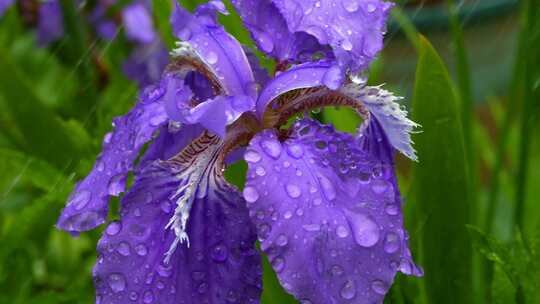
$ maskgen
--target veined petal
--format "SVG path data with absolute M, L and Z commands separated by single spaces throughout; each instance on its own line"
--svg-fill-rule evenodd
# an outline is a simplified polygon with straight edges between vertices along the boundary
M 173 56 L 181 58 L 191 58 L 194 64 L 201 66 L 209 72 L 204 75 L 218 83 L 223 95 L 244 95 L 256 98 L 254 77 L 247 58 L 239 42 L 225 31 L 216 21 L 216 12 L 226 13 L 225 7 L 221 1 L 210 1 L 209 3 L 199 6 L 193 15 L 177 3 L 171 18 L 174 34 L 185 42 L 178 43 L 178 48 L 172 52 Z
M 155 32 L 151 15 L 148 9 L 142 2 L 137 2 L 139 3 L 134 3 L 127 6 L 122 10 L 122 18 L 123 22 L 126 32 L 126 36 L 130 39 L 137 42 L 141 43 L 146 44 L 152 43 L 157 37 L 156 32 Z
M 260 95 L 257 101 L 257 113 L 261 116 L 263 115 L 265 110 L 269 104 L 280 96 L 297 89 L 317 87 L 326 85 L 336 89 L 338 88 L 342 80 L 339 76 L 335 74 L 335 70 L 330 62 L 324 61 L 318 61 L 294 66 L 286 71 L 280 73 L 265 86 Z
M 291 137 L 282 144 L 272 130 L 263 131 L 252 140 L 244 156 L 249 165 L 248 178 L 244 194 L 252 220 L 256 225 L 262 250 L 267 254 L 284 288 L 299 300 L 314 304 L 341 303 L 381 303 L 398 270 L 407 274 L 421 275 L 421 271 L 413 264 L 407 244 L 407 234 L 404 230 L 400 196 L 393 167 L 391 148 L 382 132 L 377 132 L 378 124 L 376 120 L 371 120 L 360 140 L 311 120 L 303 120 L 293 124 Z
M 366 86 L 365 81 L 357 77 L 352 77 L 351 81 L 335 90 L 327 83 L 341 84 L 339 71 L 335 71 L 335 67 L 323 64 L 316 66 L 312 64 L 298 65 L 307 69 L 298 74 L 295 67 L 277 76 L 262 92 L 257 102 L 258 114 L 263 116 L 265 126 L 272 127 L 281 125 L 295 113 L 307 111 L 314 108 L 328 106 L 348 106 L 357 110 L 360 115 L 369 120 L 376 119 L 384 132 L 391 146 L 411 159 L 416 160 L 415 150 L 412 146 L 411 134 L 418 125 L 407 117 L 407 111 L 397 102 L 402 99 L 379 86 Z M 323 81 L 327 86 L 320 85 Z
M 109 196 L 116 196 L 124 191 L 127 173 L 133 168 L 133 163 L 143 145 L 150 140 L 154 132 L 167 121 L 167 115 L 160 99 L 166 90 L 161 86 L 148 88 L 133 109 L 125 115 L 115 118 L 113 124 L 114 130 L 106 135 L 103 142 L 102 152 L 88 176 L 78 183 L 58 221 L 57 226 L 64 230 L 75 233 L 92 229 L 105 222 L 108 210 Z
M 192 168 L 181 163 L 193 150 L 176 160 L 153 163 L 143 170 L 128 193 L 122 199 L 121 221 L 111 223 L 105 230 L 98 246 L 99 257 L 94 272 L 98 303 L 183 303 L 187 304 L 212 303 L 257 303 L 261 292 L 261 273 L 260 256 L 254 247 L 255 233 L 249 221 L 247 210 L 240 194 L 223 180 L 211 159 L 207 160 L 203 154 L 192 154 L 192 161 L 205 163 L 203 180 L 195 185 L 192 206 L 189 211 L 189 220 L 185 231 L 189 237 L 189 244 L 178 244 L 176 230 L 167 228 L 171 219 L 176 216 L 175 208 L 178 190 L 191 180 L 193 173 L 185 174 Z M 171 244 L 177 245 L 171 253 Z M 209 145 L 216 144 L 209 138 Z

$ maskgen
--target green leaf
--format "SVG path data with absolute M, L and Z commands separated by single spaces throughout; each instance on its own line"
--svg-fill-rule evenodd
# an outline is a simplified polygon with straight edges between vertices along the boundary
M 2 69 L 0 72 L 0 95 L 3 95 L 6 107 L 11 115 L 13 122 L 24 137 L 23 149 L 27 154 L 36 156 L 52 163 L 58 168 L 64 169 L 69 161 L 75 159 L 81 155 L 84 148 L 85 143 L 73 140 L 70 134 L 70 131 L 56 115 L 53 111 L 46 107 L 36 94 L 31 84 L 20 70 L 10 59 L 5 49 L 0 48 L 0 65 Z
M 418 152 L 419 162 L 414 168 L 413 179 L 414 203 L 418 204 L 418 218 L 426 218 L 420 231 L 421 243 L 421 263 L 425 270 L 424 282 L 429 303 L 459 303 L 463 304 L 472 303 L 472 248 L 465 226 L 470 220 L 470 210 L 467 177 L 467 165 L 465 155 L 463 136 L 456 96 L 446 68 L 436 51 L 424 37 L 419 37 L 419 59 L 416 74 L 413 105 L 413 120 L 422 125 L 422 132 L 414 136 Z

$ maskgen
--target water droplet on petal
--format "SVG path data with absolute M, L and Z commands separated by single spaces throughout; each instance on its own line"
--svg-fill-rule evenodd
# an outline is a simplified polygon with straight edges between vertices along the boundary
M 256 163 L 260 161 L 261 159 L 261 158 L 260 154 L 256 151 L 252 150 L 247 150 L 244 156 L 244 159 L 248 162 L 252 163 Z
M 369 216 L 362 214 L 352 214 L 347 212 L 346 217 L 353 231 L 353 236 L 357 244 L 363 247 L 371 247 L 375 245 L 379 240 L 380 236 L 380 231 L 378 226 Z
M 330 268 L 330 273 L 334 276 L 340 276 L 344 271 L 342 267 L 338 265 L 335 265 Z
M 125 190 L 125 177 L 123 174 L 119 174 L 114 176 L 110 179 L 108 186 L 108 194 L 113 196 L 117 196 Z
M 386 192 L 390 187 L 390 183 L 388 181 L 381 179 L 377 179 L 373 181 L 372 180 L 371 187 L 372 191 L 376 194 L 382 194 Z
M 145 256 L 148 252 L 147 248 L 144 244 L 140 244 L 135 247 L 135 249 L 136 253 L 140 256 Z
M 350 40 L 346 39 L 344 40 L 343 40 L 341 45 L 344 50 L 347 51 L 351 51 L 353 48 L 353 46 Z
M 228 251 L 226 246 L 222 245 L 216 245 L 212 251 L 211 256 L 214 261 L 219 262 L 223 262 L 227 260 L 228 255 Z
M 349 231 L 345 226 L 341 225 L 340 225 L 336 228 L 336 233 L 338 237 L 343 238 L 347 237 L 349 235 Z
M 271 157 L 275 159 L 276 159 L 280 156 L 282 148 L 281 143 L 274 139 L 266 139 L 261 142 L 261 145 L 265 153 Z
M 400 247 L 400 236 L 393 232 L 389 232 L 386 236 L 384 244 L 384 251 L 390 254 L 395 253 Z
M 385 208 L 385 212 L 389 215 L 397 215 L 399 213 L 399 209 L 397 205 L 395 204 L 388 204 Z
M 380 280 L 374 280 L 371 285 L 372 290 L 377 293 L 381 295 L 385 295 L 388 289 L 388 284 Z
M 293 215 L 293 213 L 289 210 L 285 212 L 283 216 L 285 219 L 290 219 Z
M 297 198 L 301 196 L 301 189 L 297 185 L 290 183 L 285 186 L 287 194 L 292 198 Z
M 336 90 L 341 86 L 343 79 L 343 74 L 341 70 L 338 66 L 332 66 L 332 67 L 328 69 L 328 70 L 323 77 L 323 82 L 328 88 L 332 90 Z
M 251 31 L 256 41 L 259 46 L 264 52 L 269 53 L 274 49 L 274 44 L 272 39 L 268 34 L 263 31 L 255 30 L 255 29 Z
M 162 277 L 164 277 L 166 278 L 171 276 L 173 269 L 172 265 L 168 265 L 160 264 L 156 269 L 157 273 Z
M 113 273 L 108 276 L 108 284 L 114 293 L 117 293 L 122 291 L 125 290 L 126 284 L 126 282 L 123 274 L 117 273 Z
M 154 300 L 154 296 L 152 292 L 153 291 L 148 290 L 144 293 L 143 297 L 143 301 L 145 304 L 149 304 L 153 302 Z
M 129 256 L 131 252 L 131 247 L 128 243 L 123 241 L 124 242 L 120 242 L 117 249 L 117 252 L 123 256 Z
M 276 244 L 281 247 L 286 246 L 288 243 L 288 239 L 286 235 L 282 234 L 278 236 L 276 240 Z
M 110 223 L 108 227 L 106 229 L 106 233 L 111 236 L 113 236 L 117 234 L 121 231 L 122 226 L 120 222 L 115 221 L 115 222 Z
M 243 191 L 243 195 L 245 199 L 248 203 L 252 203 L 256 202 L 259 198 L 259 194 L 257 190 L 253 187 L 250 186 L 246 187 L 245 187 Z
M 318 197 L 313 200 L 313 204 L 314 206 L 318 206 L 322 204 L 322 199 Z
M 83 191 L 76 192 L 74 196 L 70 198 L 69 205 L 72 205 L 78 211 L 82 209 L 87 205 L 90 200 L 91 196 L 91 192 L 88 190 L 81 190 Z
M 320 225 L 318 224 L 306 224 L 301 227 L 306 231 L 311 232 L 315 232 L 320 231 Z
M 344 0 L 343 2 L 343 6 L 347 12 L 353 13 L 357 11 L 359 7 L 357 0 Z
M 354 281 L 350 280 L 347 280 L 342 287 L 340 291 L 340 296 L 344 299 L 348 300 L 353 299 L 356 295 L 356 287 Z
M 279 273 L 280 272 L 284 269 L 285 263 L 284 259 L 280 257 L 276 257 L 271 263 L 274 270 Z
M 292 157 L 296 159 L 300 159 L 303 155 L 304 151 L 302 146 L 299 144 L 289 144 L 287 148 L 287 153 Z
M 130 292 L 130 293 L 129 297 L 131 301 L 136 301 L 138 298 L 138 293 L 134 291 Z
M 207 62 L 212 65 L 216 63 L 217 63 L 218 59 L 218 55 L 214 52 L 209 52 L 206 57 Z
M 255 171 L 258 176 L 265 176 L 266 174 L 266 170 L 263 168 L 265 167 L 259 166 L 257 167 L 256 167 Z
M 327 200 L 331 201 L 335 199 L 336 197 L 336 191 L 331 181 L 326 177 L 322 175 L 317 175 L 318 179 L 323 191 L 323 193 Z

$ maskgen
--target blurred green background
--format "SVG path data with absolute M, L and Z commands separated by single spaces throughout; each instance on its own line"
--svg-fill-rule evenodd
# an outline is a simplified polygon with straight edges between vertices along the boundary
M 392 15 L 383 52 L 370 68 L 369 83 L 386 83 L 386 87 L 406 97 L 404 104 L 423 128 L 414 137 L 420 161 L 415 164 L 397 155 L 398 172 L 405 203 L 406 223 L 415 260 L 425 269 L 425 278 L 398 276 L 385 303 L 540 303 L 540 121 L 540 0 L 473 0 L 465 1 L 399 1 Z M 101 231 L 94 231 L 74 238 L 54 228 L 54 224 L 75 182 L 87 174 L 100 150 L 102 136 L 111 129 L 111 118 L 125 112 L 134 104 L 138 92 L 137 85 L 124 76 L 120 67 L 132 46 L 121 34 L 111 41 L 97 39 L 79 15 L 85 12 L 70 1 L 63 1 L 65 34 L 62 39 L 45 47 L 37 47 L 34 33 L 23 20 L 20 6 L 10 8 L 0 20 L 0 303 L 94 303 L 91 270 L 96 257 L 95 246 Z M 349 109 L 326 108 L 315 117 L 352 133 L 360 121 Z M 266 262 L 265 266 L 263 303 L 297 303 L 284 293 Z M 154 21 L 168 47 L 174 45 L 167 19 L 171 9 L 169 1 L 153 0 Z M 254 46 L 234 12 L 221 18 L 225 27 L 243 43 Z M 241 187 L 245 166 L 238 164 L 229 169 L 227 177 Z M 191 10 L 198 1 L 180 1 Z M 268 69 L 274 69 L 271 61 L 263 60 Z

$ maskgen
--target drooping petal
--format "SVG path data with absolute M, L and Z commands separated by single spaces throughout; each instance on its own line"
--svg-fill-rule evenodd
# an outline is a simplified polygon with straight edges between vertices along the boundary
M 156 33 L 153 24 L 151 15 L 147 7 L 143 3 L 137 2 L 125 7 L 122 11 L 122 16 L 123 22 L 126 32 L 126 36 L 130 39 L 137 42 L 141 43 L 146 44 L 152 43 L 156 38 Z
M 97 291 L 97 303 L 183 303 L 188 304 L 257 303 L 261 292 L 261 272 L 260 257 L 254 246 L 255 232 L 250 223 L 245 203 L 238 191 L 226 183 L 221 176 L 217 176 L 211 162 L 203 161 L 209 167 L 199 168 L 208 173 L 196 186 L 186 232 L 189 237 L 189 244 L 177 244 L 171 254 L 171 245 L 176 244 L 177 236 L 168 226 L 175 214 L 175 207 L 178 189 L 191 180 L 192 174 L 183 174 L 192 167 L 172 162 L 155 162 L 144 169 L 122 201 L 121 220 L 112 223 L 106 228 L 98 245 L 98 261 L 94 269 L 95 283 Z
M 293 32 L 288 29 L 286 21 L 283 16 L 271 0 L 233 0 L 232 3 L 236 8 L 256 44 L 260 50 L 282 62 L 293 61 L 293 62 L 303 58 L 309 61 L 309 55 L 313 54 L 319 51 L 324 51 L 325 47 L 320 45 L 315 37 L 305 33 L 299 32 Z
M 37 38 L 39 46 L 44 46 L 59 39 L 64 35 L 63 18 L 62 10 L 59 1 L 55 0 L 41 2 L 39 8 L 38 24 L 37 29 Z
M 160 99 L 164 92 L 162 85 L 147 89 L 133 109 L 125 115 L 115 118 L 113 122 L 114 130 L 105 136 L 101 155 L 97 159 L 92 170 L 86 178 L 79 182 L 70 197 L 67 204 L 58 221 L 57 226 L 64 230 L 75 233 L 92 229 L 105 222 L 108 210 L 108 201 L 110 196 L 116 196 L 124 191 L 126 175 L 133 167 L 133 163 L 143 145 L 150 140 L 154 132 L 167 121 L 167 118 L 163 104 Z
M 177 3 L 171 18 L 174 34 L 185 42 L 179 44 L 179 48 L 173 51 L 173 55 L 184 57 L 191 56 L 195 62 L 202 62 L 205 68 L 209 70 L 207 77 L 213 77 L 220 85 L 224 95 L 245 95 L 255 99 L 256 93 L 254 79 L 248 60 L 239 42 L 225 31 L 217 22 L 215 12 L 226 13 L 225 7 L 221 1 L 211 1 L 206 4 L 199 6 L 193 15 Z
M 323 126 L 313 120 L 303 120 L 294 124 L 291 136 L 283 144 L 279 141 L 275 132 L 268 130 L 261 133 L 252 140 L 245 154 L 249 167 L 247 184 L 243 192 L 252 220 L 256 225 L 262 250 L 266 253 L 284 288 L 299 300 L 314 304 L 341 303 L 381 303 L 398 270 L 407 274 L 421 275 L 421 271 L 413 264 L 407 244 L 407 234 L 404 230 L 400 196 L 393 167 L 392 151 L 377 122 L 374 118 L 365 129 L 360 139 L 335 131 L 331 126 Z

